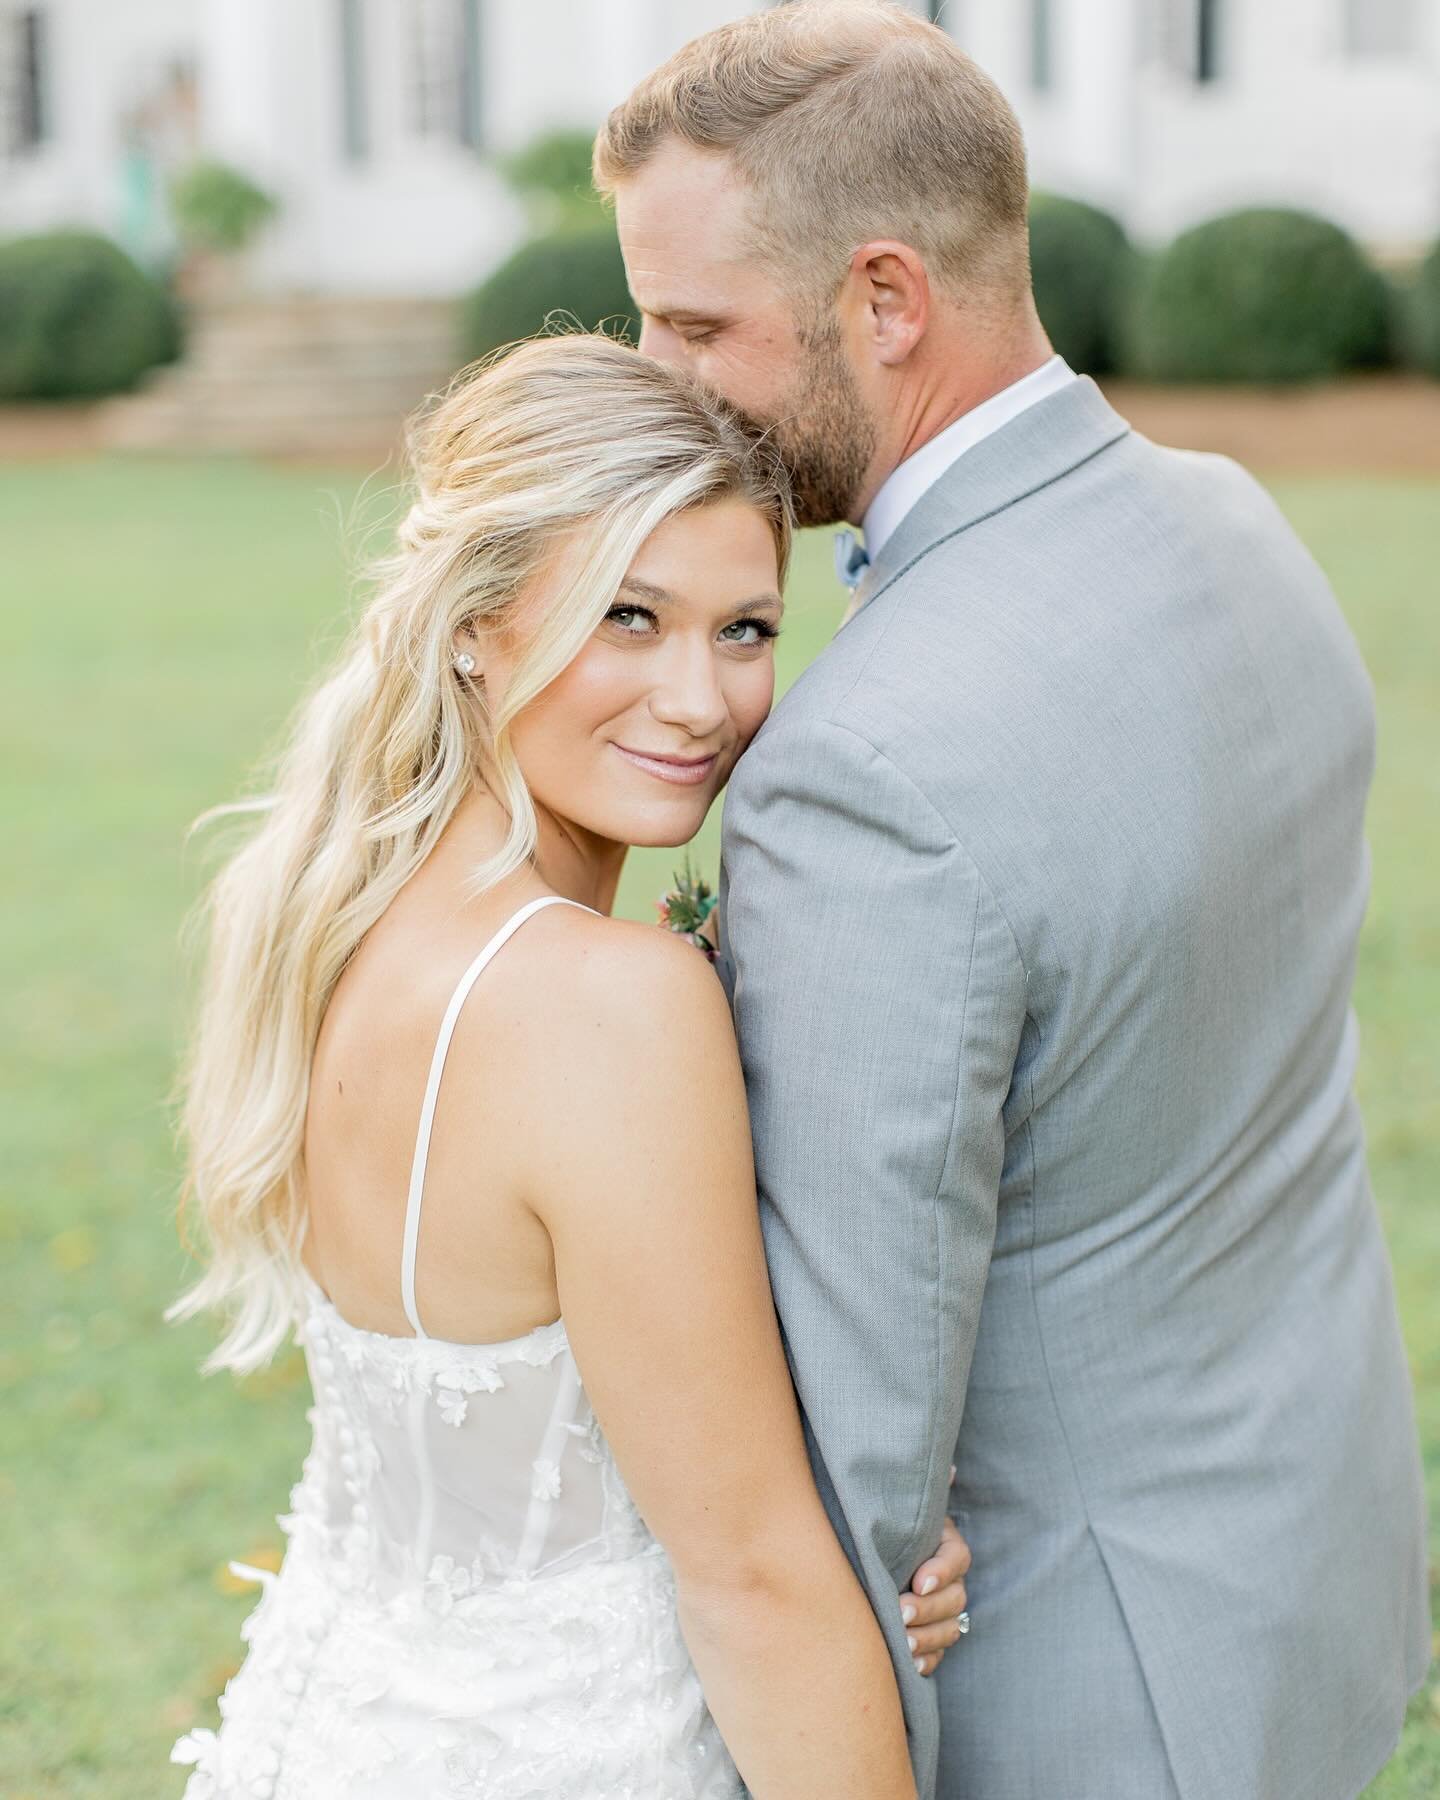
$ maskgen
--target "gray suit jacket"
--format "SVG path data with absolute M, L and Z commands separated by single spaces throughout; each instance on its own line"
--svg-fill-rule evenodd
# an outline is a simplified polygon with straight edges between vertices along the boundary
M 1410 1386 L 1352 1087 L 1357 1043 L 1349 996 L 1369 877 L 1361 823 L 1374 752 L 1371 689 L 1326 581 L 1261 488 L 1227 460 L 1157 449 L 1082 382 L 1042 402 L 963 457 L 917 505 L 878 559 L 865 605 L 779 706 L 732 780 L 723 835 L 725 959 L 752 1105 L 762 1211 L 773 1282 L 821 1493 L 888 1631 L 922 1796 L 987 1800 L 1351 1800 L 1389 1755 L 1429 1657 L 1423 1505 Z M 938 1537 L 952 1458 L 960 1466 L 953 1511 L 973 1548 L 972 1634 L 923 1682 L 906 1652 L 895 1595 Z

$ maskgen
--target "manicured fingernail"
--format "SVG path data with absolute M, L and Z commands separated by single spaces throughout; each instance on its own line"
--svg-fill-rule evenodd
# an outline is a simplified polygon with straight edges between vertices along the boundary
M 935 1590 L 938 1585 L 938 1578 L 931 1574 L 922 1584 L 920 1591 L 922 1595 L 927 1595 Z
M 913 1622 L 917 1615 L 917 1609 L 913 1602 L 907 1601 L 902 1604 L 901 1610 L 903 1622 L 907 1624 Z
M 957 1471 L 957 1466 L 952 1464 L 950 1468 L 950 1481 L 952 1485 L 956 1479 Z
M 923 1676 L 925 1672 L 922 1658 L 916 1657 L 914 1663 L 917 1673 Z
M 918 1637 L 914 1634 L 907 1634 L 907 1644 L 911 1651 L 915 1652 L 918 1646 Z

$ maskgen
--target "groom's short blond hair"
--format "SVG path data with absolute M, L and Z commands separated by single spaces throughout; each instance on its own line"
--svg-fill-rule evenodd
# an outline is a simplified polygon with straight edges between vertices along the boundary
M 732 21 L 695 39 L 649 75 L 609 116 L 596 139 L 595 184 L 609 194 L 671 138 L 728 155 L 752 193 L 750 215 L 756 250 L 779 267 L 795 290 L 835 292 L 856 247 L 887 237 L 908 244 L 922 256 L 933 281 L 957 300 L 1016 299 L 1028 291 L 1027 173 L 1022 132 L 1013 111 L 995 84 L 944 31 L 888 0 L 799 0 Z

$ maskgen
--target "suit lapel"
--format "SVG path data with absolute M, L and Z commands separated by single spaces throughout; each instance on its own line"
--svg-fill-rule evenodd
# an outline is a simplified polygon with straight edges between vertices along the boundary
M 1128 423 L 1110 407 L 1093 381 L 1085 376 L 1031 408 L 957 459 L 911 509 L 864 574 L 843 617 L 841 628 L 930 549 L 1068 474 L 1130 431 Z

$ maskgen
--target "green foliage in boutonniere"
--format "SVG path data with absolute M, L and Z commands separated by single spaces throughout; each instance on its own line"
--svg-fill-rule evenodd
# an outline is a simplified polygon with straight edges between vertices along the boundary
M 716 960 L 716 949 L 702 929 L 716 906 L 717 897 L 706 882 L 695 874 L 687 854 L 682 871 L 675 873 L 675 886 L 661 897 L 657 904 L 660 925 L 683 936 L 703 952 L 712 963 Z

